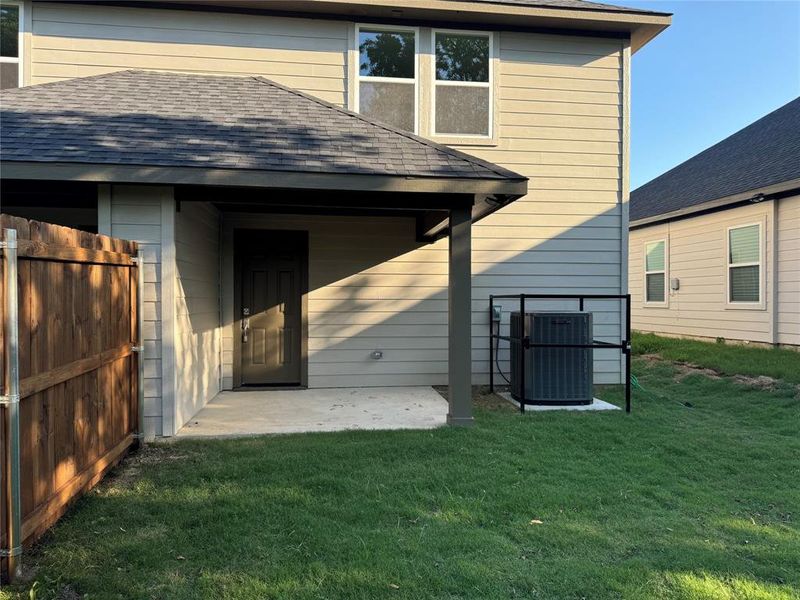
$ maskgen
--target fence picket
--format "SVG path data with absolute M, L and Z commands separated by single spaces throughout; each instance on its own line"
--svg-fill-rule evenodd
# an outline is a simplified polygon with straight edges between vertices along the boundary
M 135 442 L 138 424 L 138 358 L 130 347 L 139 344 L 137 326 L 137 264 L 130 259 L 138 252 L 136 243 L 2 214 L 0 218 L 2 229 L 15 229 L 22 249 L 18 256 L 20 415 L 21 508 L 23 545 L 29 546 L 63 514 L 69 504 L 78 496 L 93 487 Z M 0 520 L 2 549 L 8 547 L 6 535 L 9 513 L 7 413 L 4 409 L 0 437 Z M 0 290 L 0 315 L 5 323 L 5 290 Z M 1 559 L 0 571 L 4 579 L 8 578 L 8 559 Z M 0 348 L 5 352 L 5 333 L 0 326 Z M 0 262 L 1 278 L 4 260 Z

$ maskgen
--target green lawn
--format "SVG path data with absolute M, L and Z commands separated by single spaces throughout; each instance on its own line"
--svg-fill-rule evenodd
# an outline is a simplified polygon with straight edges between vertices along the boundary
M 108 483 L 82 500 L 26 561 L 35 565 L 38 598 L 112 598 L 451 599 L 708 598 L 779 599 L 800 598 L 800 400 L 795 385 L 750 387 L 725 377 L 713 378 L 646 357 L 633 360 L 641 390 L 634 391 L 633 413 L 544 413 L 522 416 L 499 403 L 482 402 L 474 428 L 403 432 L 357 432 L 157 445 L 129 460 Z M 602 397 L 620 404 L 623 395 L 618 388 L 603 390 Z
M 712 369 L 726 375 L 766 376 L 783 380 L 800 385 L 800 352 L 788 349 L 744 346 L 735 344 L 711 343 L 696 340 L 667 338 L 651 334 L 633 333 L 633 346 L 635 354 L 657 354 L 668 360 L 685 362 Z

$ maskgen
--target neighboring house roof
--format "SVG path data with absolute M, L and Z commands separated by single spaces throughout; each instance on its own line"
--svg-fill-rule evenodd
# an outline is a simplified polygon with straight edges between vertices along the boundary
M 649 14 L 664 15 L 669 15 L 670 13 L 645 9 L 632 8 L 583 0 L 465 0 L 472 3 L 485 4 L 512 5 L 531 7 L 556 8 L 575 10 L 588 10 L 610 12 L 619 12 Z
M 84 163 L 96 165 L 126 165 L 358 175 L 377 175 L 411 178 L 446 178 L 525 182 L 525 177 L 494 164 L 378 122 L 259 77 L 234 77 L 135 71 L 124 71 L 3 91 L 0 124 L 0 157 L 4 163 Z
M 797 98 L 713 146 L 633 191 L 630 198 L 630 220 L 632 224 L 640 220 L 688 212 L 692 209 L 702 210 L 709 202 L 749 193 L 756 194 L 769 192 L 770 186 L 796 181 L 800 186 L 800 98 Z

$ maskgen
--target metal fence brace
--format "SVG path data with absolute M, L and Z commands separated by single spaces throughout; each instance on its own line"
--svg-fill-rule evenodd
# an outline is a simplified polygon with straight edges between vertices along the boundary
M 17 233 L 15 229 L 4 229 L 3 255 L 5 279 L 3 283 L 5 304 L 4 310 L 5 320 L 4 351 L 5 361 L 4 365 L 6 392 L 2 400 L 3 410 L 8 429 L 9 461 L 9 475 L 8 530 L 7 534 L 8 548 L 0 549 L 0 556 L 8 557 L 8 575 L 10 580 L 21 574 L 21 563 L 22 547 L 20 463 L 19 365 L 18 278 Z

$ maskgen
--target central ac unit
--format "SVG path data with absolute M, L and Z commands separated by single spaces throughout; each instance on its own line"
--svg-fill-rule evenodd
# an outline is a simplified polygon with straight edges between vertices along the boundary
M 536 344 L 549 344 L 588 345 L 593 343 L 592 313 L 568 312 L 531 312 L 524 315 L 524 334 L 534 346 L 525 350 L 517 343 L 511 343 L 511 393 L 513 398 L 523 404 L 550 405 L 574 405 L 591 404 L 593 400 L 593 348 L 571 347 L 537 347 Z M 520 316 L 520 312 L 511 312 L 511 338 L 520 338 L 523 320 Z M 524 371 L 525 385 L 523 394 L 520 369 L 520 352 L 524 352 Z

